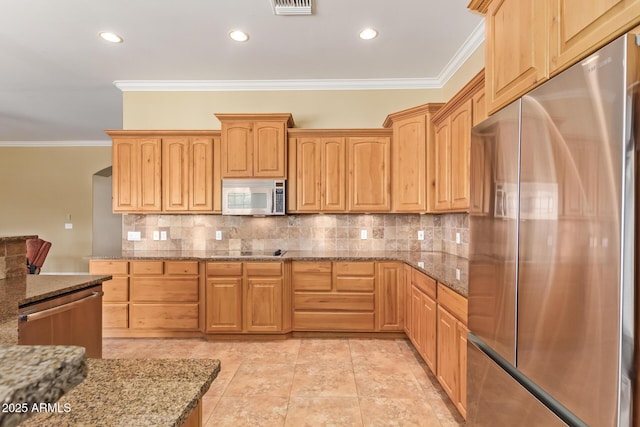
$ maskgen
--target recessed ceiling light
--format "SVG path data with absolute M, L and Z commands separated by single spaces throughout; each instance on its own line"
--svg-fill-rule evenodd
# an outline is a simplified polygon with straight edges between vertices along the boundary
M 361 39 L 366 40 L 370 40 L 378 36 L 378 31 L 372 28 L 367 28 L 363 30 L 362 30 L 359 35 Z
M 246 33 L 242 31 L 238 30 L 234 30 L 229 32 L 229 37 L 234 40 L 239 42 L 243 42 L 248 40 L 250 36 Z
M 116 43 L 122 43 L 124 39 L 120 36 L 114 33 L 110 32 L 98 32 L 99 36 L 103 39 L 109 42 Z

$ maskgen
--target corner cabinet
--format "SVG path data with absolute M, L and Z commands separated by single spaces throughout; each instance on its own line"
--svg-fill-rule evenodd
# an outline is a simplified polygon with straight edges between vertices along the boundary
M 286 178 L 287 167 L 286 154 L 287 128 L 294 125 L 291 114 L 215 114 L 221 123 L 221 178 Z
M 383 125 L 386 129 L 391 127 L 393 131 L 391 180 L 392 186 L 392 212 L 421 213 L 433 210 L 433 193 L 428 185 L 432 178 L 435 161 L 432 147 L 435 134 L 432 119 L 433 115 L 443 104 L 430 103 L 388 115 Z
M 160 212 L 162 208 L 161 201 L 161 139 L 157 137 L 119 137 L 113 138 L 112 147 L 112 155 L 113 173 L 112 184 L 113 212 Z
M 434 201 L 434 212 L 463 212 L 469 210 L 470 200 L 470 180 L 471 130 L 474 118 L 474 110 L 478 109 L 476 120 L 484 118 L 483 103 L 484 98 L 482 94 L 484 81 L 484 72 L 480 72 L 434 116 L 435 131 L 434 146 L 434 155 L 435 159 L 433 183 Z

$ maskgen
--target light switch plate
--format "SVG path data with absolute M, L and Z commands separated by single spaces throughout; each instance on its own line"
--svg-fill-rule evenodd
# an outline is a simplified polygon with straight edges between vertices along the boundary
M 222 231 L 220 230 L 216 230 L 215 235 L 215 240 L 222 240 Z
M 160 235 L 159 231 L 155 230 L 157 231 L 153 231 L 153 240 L 156 241 L 160 239 Z
M 418 263 L 418 267 L 423 268 L 424 268 L 424 263 L 423 261 L 419 261 Z
M 418 240 L 424 240 L 424 232 L 423 230 L 419 230 L 418 233 Z
M 461 269 L 456 268 L 456 280 L 460 280 L 461 275 L 460 270 Z
M 367 238 L 367 230 L 361 230 L 360 234 L 360 238 L 363 240 L 366 240 Z
M 160 234 L 160 240 L 167 240 L 167 232 L 165 231 L 161 231 Z
M 456 244 L 460 244 L 461 242 L 461 236 L 459 232 L 456 232 Z
M 71 223 L 65 223 L 64 225 L 65 229 L 73 229 L 73 224 Z

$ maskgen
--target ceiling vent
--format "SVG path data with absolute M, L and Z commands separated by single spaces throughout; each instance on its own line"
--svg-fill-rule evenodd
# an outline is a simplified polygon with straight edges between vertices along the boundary
M 312 0 L 271 0 L 272 6 L 273 11 L 275 15 L 312 15 Z

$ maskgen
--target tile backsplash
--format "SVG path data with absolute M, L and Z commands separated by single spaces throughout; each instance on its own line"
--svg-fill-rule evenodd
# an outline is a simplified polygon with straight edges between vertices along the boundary
M 419 215 L 415 214 L 324 214 L 320 215 L 295 215 L 264 217 L 208 215 L 123 215 L 122 250 L 270 250 L 279 248 L 289 250 L 385 250 L 440 251 L 468 258 L 469 238 L 468 214 Z M 138 231 L 141 235 L 141 241 L 127 241 L 128 231 Z M 153 240 L 153 231 L 167 232 L 167 241 Z M 424 230 L 424 240 L 418 240 L 418 230 Z M 215 240 L 217 230 L 222 232 L 222 240 Z M 361 239 L 361 230 L 367 231 L 367 240 Z M 460 234 L 460 244 L 456 243 L 456 233 Z

